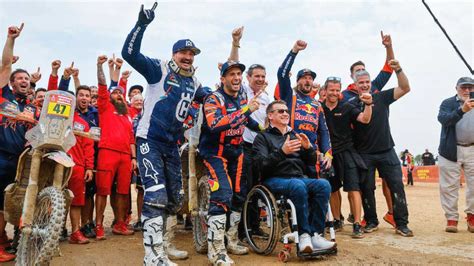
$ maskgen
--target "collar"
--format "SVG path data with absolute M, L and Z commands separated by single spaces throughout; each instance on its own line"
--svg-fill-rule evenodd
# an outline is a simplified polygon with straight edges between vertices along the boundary
M 353 92 L 357 94 L 358 94 L 358 91 L 354 83 L 353 83 L 349 85 L 348 86 L 346 90 Z
M 168 65 L 171 69 L 171 70 L 177 74 L 181 75 L 185 77 L 191 77 L 193 76 L 195 72 L 195 68 L 192 66 L 190 70 L 186 70 L 179 68 L 179 67 L 173 59 L 169 61 Z
M 278 128 L 274 127 L 271 125 L 269 125 L 268 130 L 267 128 L 268 132 L 272 133 L 276 133 L 276 134 L 284 136 L 292 132 L 294 130 L 289 126 L 287 124 L 287 132 L 284 134 L 282 134 Z

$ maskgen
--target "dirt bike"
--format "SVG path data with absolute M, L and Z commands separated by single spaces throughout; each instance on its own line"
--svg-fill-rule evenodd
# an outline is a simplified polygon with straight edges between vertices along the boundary
M 186 137 L 189 141 L 183 149 L 189 151 L 181 153 L 183 157 L 187 155 L 187 163 L 187 169 L 189 174 L 188 189 L 188 207 L 192 217 L 193 235 L 193 240 L 195 249 L 198 253 L 207 254 L 207 220 L 210 194 L 207 171 L 202 159 L 199 155 L 197 150 L 197 146 L 199 142 L 200 129 L 202 122 L 202 116 L 200 111 L 195 126 L 185 133 Z M 186 169 L 186 165 L 183 163 L 183 169 Z
M 18 225 L 21 231 L 17 252 L 16 265 L 48 265 L 53 256 L 59 253 L 59 238 L 66 219 L 66 214 L 74 194 L 66 188 L 74 165 L 72 158 L 66 152 L 77 143 L 74 134 L 96 140 L 100 139 L 100 128 L 91 128 L 89 132 L 85 132 L 75 129 L 73 121 L 75 106 L 75 96 L 63 91 L 50 91 L 46 93 L 38 123 L 31 117 L 25 117 L 12 102 L 4 102 L 0 107 L 0 113 L 8 118 L 34 124 L 36 125 L 26 132 L 26 136 L 29 146 L 19 157 L 15 182 L 7 186 L 5 193 L 4 213 L 6 221 L 14 225 Z

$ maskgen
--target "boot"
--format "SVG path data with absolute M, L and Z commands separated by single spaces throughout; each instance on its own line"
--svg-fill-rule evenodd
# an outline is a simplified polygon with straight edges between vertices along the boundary
M 155 266 L 159 265 L 170 266 L 175 266 L 178 265 L 169 260 L 164 250 L 163 239 L 163 232 L 164 228 L 162 216 L 152 218 L 148 218 L 142 215 L 143 227 L 143 240 L 145 252 L 144 262 L 144 266 Z
M 236 255 L 241 255 L 248 254 L 249 251 L 248 248 L 244 246 L 239 243 L 238 232 L 238 227 L 241 217 L 241 213 L 239 212 L 232 211 L 230 215 L 230 226 L 227 232 L 226 231 L 227 243 L 227 249 L 229 253 Z
M 172 242 L 174 239 L 175 232 L 177 225 L 177 216 L 175 215 L 171 215 L 167 217 L 166 224 L 166 231 L 164 235 L 164 249 L 168 257 L 173 260 L 183 260 L 188 258 L 188 253 L 189 252 L 176 249 L 176 248 Z
M 210 262 L 214 265 L 224 266 L 233 265 L 234 261 L 227 255 L 227 251 L 225 247 L 224 239 L 225 235 L 226 219 L 226 214 L 220 214 L 222 215 L 209 216 L 208 223 L 208 257 Z

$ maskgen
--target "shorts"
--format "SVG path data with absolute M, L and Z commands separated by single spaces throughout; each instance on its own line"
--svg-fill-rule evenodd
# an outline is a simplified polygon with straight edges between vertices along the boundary
M 97 195 L 106 196 L 111 194 L 113 182 L 116 182 L 116 193 L 124 195 L 128 195 L 129 193 L 131 181 L 131 155 L 108 149 L 99 149 L 97 166 L 96 181 Z
M 343 190 L 346 192 L 353 191 L 361 191 L 361 185 L 366 175 L 367 168 L 363 160 L 359 154 L 354 150 L 345 150 L 341 152 L 334 155 L 333 165 L 335 171 L 335 175 L 338 179 L 342 181 Z
M 77 165 L 73 167 L 72 174 L 68 183 L 68 188 L 73 192 L 74 196 L 74 197 L 71 203 L 71 206 L 84 206 L 85 204 L 85 190 L 86 186 L 85 175 L 85 168 L 82 166 Z
M 4 206 L 4 191 L 6 187 L 10 184 L 14 182 L 16 176 L 17 164 L 19 157 L 14 155 L 6 154 L 0 152 L 0 210 L 3 210 Z

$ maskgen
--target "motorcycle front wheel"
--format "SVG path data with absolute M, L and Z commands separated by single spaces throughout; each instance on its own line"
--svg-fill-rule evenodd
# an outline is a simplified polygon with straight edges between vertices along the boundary
M 59 245 L 59 240 L 65 218 L 65 200 L 63 194 L 59 189 L 52 187 L 45 187 L 39 194 L 36 203 L 32 226 L 31 234 L 28 235 L 23 232 L 21 234 L 17 254 L 16 265 L 48 265 Z

